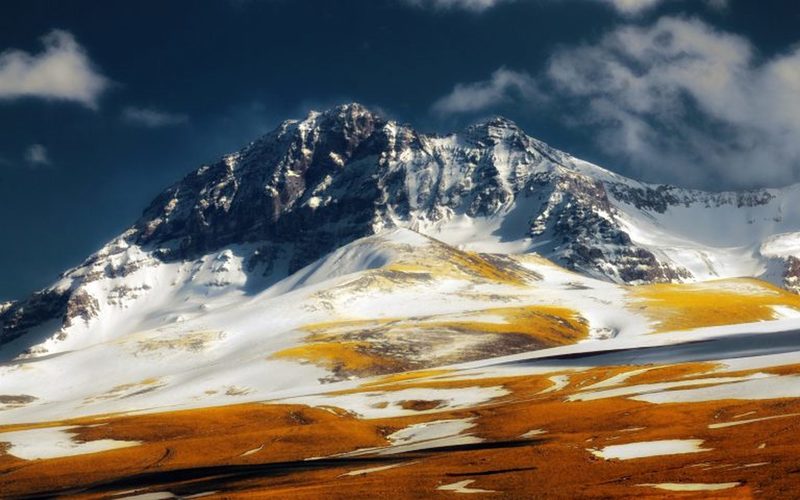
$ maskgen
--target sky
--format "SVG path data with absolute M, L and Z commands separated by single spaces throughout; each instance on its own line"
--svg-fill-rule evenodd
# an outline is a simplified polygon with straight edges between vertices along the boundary
M 207 0 L 69 1 L 5 0 L 0 11 L 0 300 L 14 299 L 45 286 L 128 227 L 158 192 L 201 164 L 238 149 L 285 120 L 354 100 L 426 132 L 450 132 L 494 115 L 505 115 L 540 140 L 614 171 L 648 181 L 717 190 L 786 185 L 800 181 L 800 13 L 795 1 L 739 0 Z

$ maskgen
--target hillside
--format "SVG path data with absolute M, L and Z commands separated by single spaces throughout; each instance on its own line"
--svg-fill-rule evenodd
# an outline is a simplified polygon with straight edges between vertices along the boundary
M 0 307 L 0 491 L 19 496 L 157 494 L 182 497 L 214 493 L 344 497 L 401 491 L 411 497 L 494 492 L 514 497 L 533 490 L 572 498 L 589 486 L 597 495 L 638 496 L 683 491 L 781 495 L 790 489 L 796 462 L 800 357 L 800 273 L 800 187 L 716 194 L 637 182 L 550 148 L 501 118 L 446 136 L 426 135 L 352 104 L 289 122 L 234 154 L 192 172 L 158 196 L 131 227 L 42 292 Z

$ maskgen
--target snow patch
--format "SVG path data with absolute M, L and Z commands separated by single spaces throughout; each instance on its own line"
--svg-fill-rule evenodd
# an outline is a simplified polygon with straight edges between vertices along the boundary
M 678 392 L 670 389 L 687 386 L 710 385 L 714 389 L 723 384 L 730 384 L 746 380 L 765 378 L 771 377 L 769 375 L 761 373 L 757 373 L 743 377 L 714 377 L 658 383 L 634 385 L 599 391 L 582 392 L 568 396 L 568 401 L 589 401 L 593 400 L 636 395 L 633 399 L 643 400 L 650 395 L 666 395 Z
M 569 384 L 570 379 L 568 375 L 556 375 L 548 378 L 552 385 L 546 389 L 542 390 L 539 394 L 544 394 L 559 391 L 564 388 Z
M 444 491 L 451 491 L 456 493 L 469 494 L 490 493 L 494 493 L 496 490 L 490 490 L 474 488 L 468 488 L 468 484 L 469 485 L 475 482 L 475 480 L 464 480 L 458 482 L 440 486 L 436 489 Z
M 541 435 L 546 433 L 546 431 L 542 429 L 533 429 L 524 433 L 519 436 L 521 438 L 530 438 L 536 436 Z
M 0 433 L 0 442 L 5 442 L 9 444 L 7 453 L 19 458 L 26 460 L 47 459 L 95 453 L 140 445 L 143 443 L 136 441 L 124 441 L 109 439 L 81 442 L 74 440 L 75 433 L 67 431 L 78 428 L 71 426 L 39 428 Z
M 790 413 L 792 414 L 777 415 L 765 417 L 742 420 L 712 424 L 707 425 L 709 429 L 716 429 L 742 425 L 758 422 L 790 417 L 796 416 L 800 416 L 800 413 Z
M 729 482 L 727 483 L 646 483 L 637 485 L 637 486 L 650 487 L 670 491 L 677 491 L 681 492 L 688 491 L 718 491 L 733 488 L 739 486 L 741 482 Z
M 277 402 L 291 404 L 305 404 L 311 406 L 335 406 L 359 415 L 366 419 L 386 418 L 431 413 L 476 406 L 508 394 L 507 390 L 500 386 L 484 387 L 477 386 L 471 387 L 446 389 L 412 388 L 387 392 L 367 392 L 333 395 L 317 394 L 282 400 Z M 440 405 L 436 409 L 419 411 L 402 407 L 403 403 L 409 401 L 441 401 Z
M 710 449 L 699 447 L 703 444 L 703 440 L 697 439 L 679 440 L 681 439 L 674 439 L 672 440 L 666 440 L 648 441 L 608 446 L 601 449 L 588 449 L 589 452 L 596 456 L 607 460 L 614 459 L 625 460 L 657 456 L 694 453 L 710 451 Z
M 382 466 L 380 466 L 355 470 L 342 474 L 339 477 L 355 476 L 388 470 L 395 468 L 413 464 L 419 462 L 415 461 L 410 461 L 408 462 L 404 462 Z
M 774 377 L 751 379 L 718 386 L 660 392 L 635 396 L 630 399 L 654 403 L 685 403 L 731 399 L 736 400 L 757 400 L 787 398 L 795 398 L 800 397 L 800 376 L 772 376 Z

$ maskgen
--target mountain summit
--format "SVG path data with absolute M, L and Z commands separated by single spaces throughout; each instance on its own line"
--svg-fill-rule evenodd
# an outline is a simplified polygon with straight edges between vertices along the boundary
M 508 119 L 496 118 L 449 135 L 429 135 L 385 118 L 358 104 L 347 104 L 322 112 L 312 112 L 303 120 L 289 120 L 241 150 L 195 170 L 157 196 L 134 225 L 51 286 L 22 301 L 0 305 L 0 343 L 7 355 L 44 353 L 67 348 L 95 328 L 115 328 L 159 314 L 180 315 L 164 306 L 232 292 L 251 296 L 354 240 L 392 228 L 408 228 L 456 247 L 479 252 L 518 254 L 535 252 L 567 268 L 592 277 L 619 283 L 681 282 L 740 276 L 760 276 L 797 292 L 800 288 L 800 245 L 800 187 L 715 193 L 637 182 L 568 155 L 530 137 Z

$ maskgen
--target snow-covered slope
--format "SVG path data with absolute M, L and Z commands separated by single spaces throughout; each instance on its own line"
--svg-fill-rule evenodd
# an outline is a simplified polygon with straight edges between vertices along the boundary
M 346 245 L 257 293 L 248 288 L 248 275 L 236 253 L 224 251 L 190 263 L 145 264 L 148 258 L 139 255 L 140 266 L 122 278 L 101 278 L 86 285 L 85 294 L 98 294 L 121 288 L 119 279 L 125 279 L 127 294 L 117 302 L 97 304 L 86 322 L 81 316 L 64 339 L 50 338 L 36 348 L 46 355 L 0 364 L 0 392 L 5 398 L 1 408 L 5 423 L 57 420 L 63 417 L 137 411 L 158 411 L 295 397 L 354 386 L 366 377 L 524 353 L 584 342 L 588 351 L 702 339 L 702 329 L 696 334 L 646 335 L 653 332 L 759 320 L 798 324 L 800 297 L 754 281 L 721 281 L 686 289 L 690 303 L 713 300 L 717 313 L 699 316 L 696 310 L 669 302 L 672 291 L 619 285 L 575 274 L 536 256 L 465 252 L 410 230 L 393 228 Z
M 522 264 L 510 262 L 499 271 L 488 258 L 464 253 L 409 230 L 396 229 L 356 241 L 337 250 L 259 293 L 248 294 L 242 286 L 245 276 L 236 257 L 225 260 L 224 253 L 192 266 L 180 263 L 144 265 L 129 274 L 127 283 L 138 283 L 137 290 L 151 287 L 152 293 L 97 307 L 89 327 L 82 321 L 65 339 L 49 339 L 39 347 L 51 355 L 0 365 L 1 394 L 26 396 L 27 404 L 12 403 L 3 408 L 4 422 L 56 419 L 61 415 L 87 415 L 122 411 L 209 406 L 313 392 L 319 384 L 361 376 L 536 349 L 559 340 L 529 335 L 469 331 L 469 322 L 503 325 L 511 321 L 502 307 L 553 304 L 554 295 L 536 286 L 542 276 Z M 565 280 L 583 280 L 553 267 L 547 287 L 558 289 Z M 94 281 L 86 294 L 115 287 L 114 277 Z M 577 304 L 585 304 L 587 311 L 601 308 L 591 293 L 582 292 Z M 623 293 L 610 284 L 596 282 L 606 296 Z M 646 328 L 643 322 L 625 311 L 632 329 Z M 574 317 L 577 340 L 580 318 Z
M 759 276 L 796 291 L 800 272 L 795 235 L 800 231 L 800 186 L 735 193 L 712 193 L 641 183 L 618 175 L 554 149 L 530 137 L 511 122 L 500 117 L 447 136 L 427 135 L 379 116 L 355 103 L 287 122 L 240 151 L 196 170 L 158 196 L 134 225 L 79 266 L 64 273 L 56 284 L 26 299 L 0 306 L 0 356 L 6 359 L 81 349 L 117 336 L 206 318 L 210 312 L 238 306 L 260 296 L 274 298 L 334 276 L 386 265 L 389 256 L 346 246 L 353 241 L 392 228 L 409 228 L 462 250 L 517 255 L 535 252 L 567 268 L 597 279 L 619 283 L 686 282 L 741 276 Z M 335 258 L 324 267 L 305 267 L 332 252 Z

